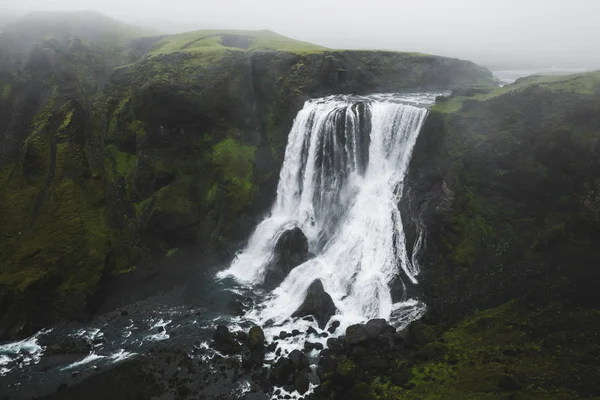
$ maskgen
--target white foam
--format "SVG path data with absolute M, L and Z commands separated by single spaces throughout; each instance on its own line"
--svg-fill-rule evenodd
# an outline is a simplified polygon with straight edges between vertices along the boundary
M 83 359 L 79 361 L 72 363 L 60 369 L 63 370 L 70 370 L 93 362 L 99 359 L 102 359 L 106 357 L 104 356 L 92 353 L 87 356 Z

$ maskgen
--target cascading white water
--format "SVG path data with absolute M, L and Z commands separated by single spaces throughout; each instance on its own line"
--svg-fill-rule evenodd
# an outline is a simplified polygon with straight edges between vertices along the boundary
M 395 279 L 405 279 L 415 285 L 419 271 L 418 266 L 407 253 L 402 219 L 398 206 L 403 194 L 403 183 L 414 145 L 427 114 L 427 108 L 406 104 L 391 96 L 346 97 L 335 96 L 307 102 L 296 118 L 290 134 L 277 192 L 277 199 L 269 216 L 258 225 L 246 248 L 236 256 L 229 269 L 220 273 L 219 277 L 231 276 L 241 284 L 260 285 L 264 280 L 278 240 L 282 233 L 295 226 L 300 227 L 308 238 L 310 251 L 316 256 L 292 270 L 286 278 L 261 304 L 247 314 L 247 318 L 265 325 L 283 325 L 301 304 L 311 283 L 319 278 L 336 305 L 339 314 L 335 317 L 344 326 L 374 318 L 385 318 L 400 326 L 420 317 L 425 308 L 417 300 L 405 299 L 393 305 L 390 286 Z

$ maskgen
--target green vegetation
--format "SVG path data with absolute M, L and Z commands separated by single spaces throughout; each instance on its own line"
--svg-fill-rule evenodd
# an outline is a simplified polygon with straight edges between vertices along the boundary
M 308 53 L 321 52 L 326 49 L 310 43 L 294 40 L 267 30 L 259 31 L 217 30 L 203 30 L 173 35 L 166 38 L 157 43 L 151 54 L 161 54 L 184 51 L 189 53 L 204 52 L 212 52 L 224 50 L 236 51 L 273 50 L 294 52 L 295 53 Z
M 10 84 L 4 84 L 2 88 L 2 98 L 5 100 L 9 99 L 11 94 L 12 88 Z
M 504 398 L 527 399 L 573 399 L 585 397 L 586 392 L 593 392 L 595 370 L 600 354 L 595 342 L 595 326 L 600 323 L 600 312 L 596 310 L 581 311 L 569 309 L 559 304 L 551 304 L 539 309 L 524 307 L 513 301 L 499 307 L 475 313 L 444 333 L 437 341 L 421 348 L 411 359 L 399 361 L 395 372 L 390 373 L 390 379 L 379 379 L 370 384 L 378 399 L 392 400 L 409 399 L 499 399 Z M 427 348 L 433 349 L 428 358 L 418 357 Z
M 482 93 L 471 96 L 459 96 L 450 98 L 449 100 L 437 103 L 433 108 L 433 110 L 445 113 L 451 113 L 459 111 L 463 106 L 466 100 L 486 101 L 504 95 L 521 93 L 526 90 L 537 88 L 550 91 L 558 94 L 563 93 L 574 93 L 584 95 L 594 95 L 600 86 L 600 71 L 595 72 L 567 75 L 549 75 L 535 76 L 519 79 L 515 83 L 501 87 L 487 93 Z
M 252 181 L 254 164 L 255 147 L 243 145 L 233 139 L 226 139 L 214 146 L 212 161 L 215 168 L 220 177 L 218 180 L 219 186 L 224 192 L 226 197 L 229 201 L 230 212 L 237 213 L 251 203 L 256 191 Z M 211 188 L 211 192 L 215 189 Z

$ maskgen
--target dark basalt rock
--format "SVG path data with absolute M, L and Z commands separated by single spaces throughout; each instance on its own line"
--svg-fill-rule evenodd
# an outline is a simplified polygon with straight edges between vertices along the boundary
M 233 354 L 238 353 L 241 349 L 241 347 L 234 338 L 232 334 L 226 326 L 218 325 L 216 330 L 213 336 L 213 347 L 219 351 L 226 354 Z
M 248 334 L 248 348 L 251 350 L 260 350 L 260 351 L 264 350 L 265 342 L 265 336 L 262 328 L 256 326 L 251 328 Z
M 55 335 L 51 334 L 41 336 L 38 340 L 38 345 L 45 347 L 44 356 L 63 355 L 88 355 L 92 349 L 92 344 L 83 338 L 75 338 L 64 335 Z
M 368 334 L 365 326 L 360 324 L 349 326 L 346 330 L 346 335 L 345 340 L 348 345 L 352 346 L 366 343 L 368 339 Z
M 345 349 L 345 345 L 343 340 L 336 338 L 329 338 L 327 341 L 327 347 L 333 352 L 338 353 L 342 353 Z
M 276 386 L 283 386 L 291 383 L 295 380 L 293 375 L 296 369 L 296 365 L 288 358 L 282 357 L 272 367 L 269 379 L 271 385 Z
M 367 337 L 371 340 L 376 338 L 382 334 L 392 334 L 397 331 L 383 319 L 374 319 L 367 322 L 365 329 L 367 333 Z
M 309 315 L 313 315 L 316 319 L 320 328 L 323 329 L 329 320 L 337 311 L 334 303 L 330 295 L 325 292 L 322 282 L 320 280 L 316 280 L 310 285 L 305 299 L 301 306 L 292 315 L 292 317 L 303 317 Z
M 306 357 L 301 351 L 296 349 L 297 350 L 293 350 L 289 355 L 288 358 L 293 362 L 297 369 L 303 369 L 308 367 L 309 365 L 308 359 Z
M 265 278 L 264 286 L 269 289 L 274 289 L 281 283 L 290 272 L 294 268 L 308 260 L 310 256 L 308 245 L 308 240 L 302 231 L 299 227 L 294 227 L 281 235 L 274 249 L 274 255 Z

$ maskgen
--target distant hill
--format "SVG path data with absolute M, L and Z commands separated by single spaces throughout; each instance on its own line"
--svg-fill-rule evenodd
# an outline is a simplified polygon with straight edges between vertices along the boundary
M 268 30 L 253 31 L 233 30 L 202 30 L 173 35 L 168 36 L 157 43 L 152 52 L 155 54 L 181 51 L 194 52 L 210 51 L 227 49 L 232 50 L 274 50 L 294 52 L 319 52 L 327 49 L 326 48 L 310 43 L 289 38 Z
M 52 39 L 58 40 L 59 42 L 66 41 L 72 38 L 77 38 L 85 42 L 92 42 L 102 45 L 123 45 L 133 39 L 144 36 L 152 35 L 153 32 L 132 26 L 97 12 L 89 11 L 79 12 L 35 12 L 27 15 L 5 26 L 4 33 L 22 45 Z

